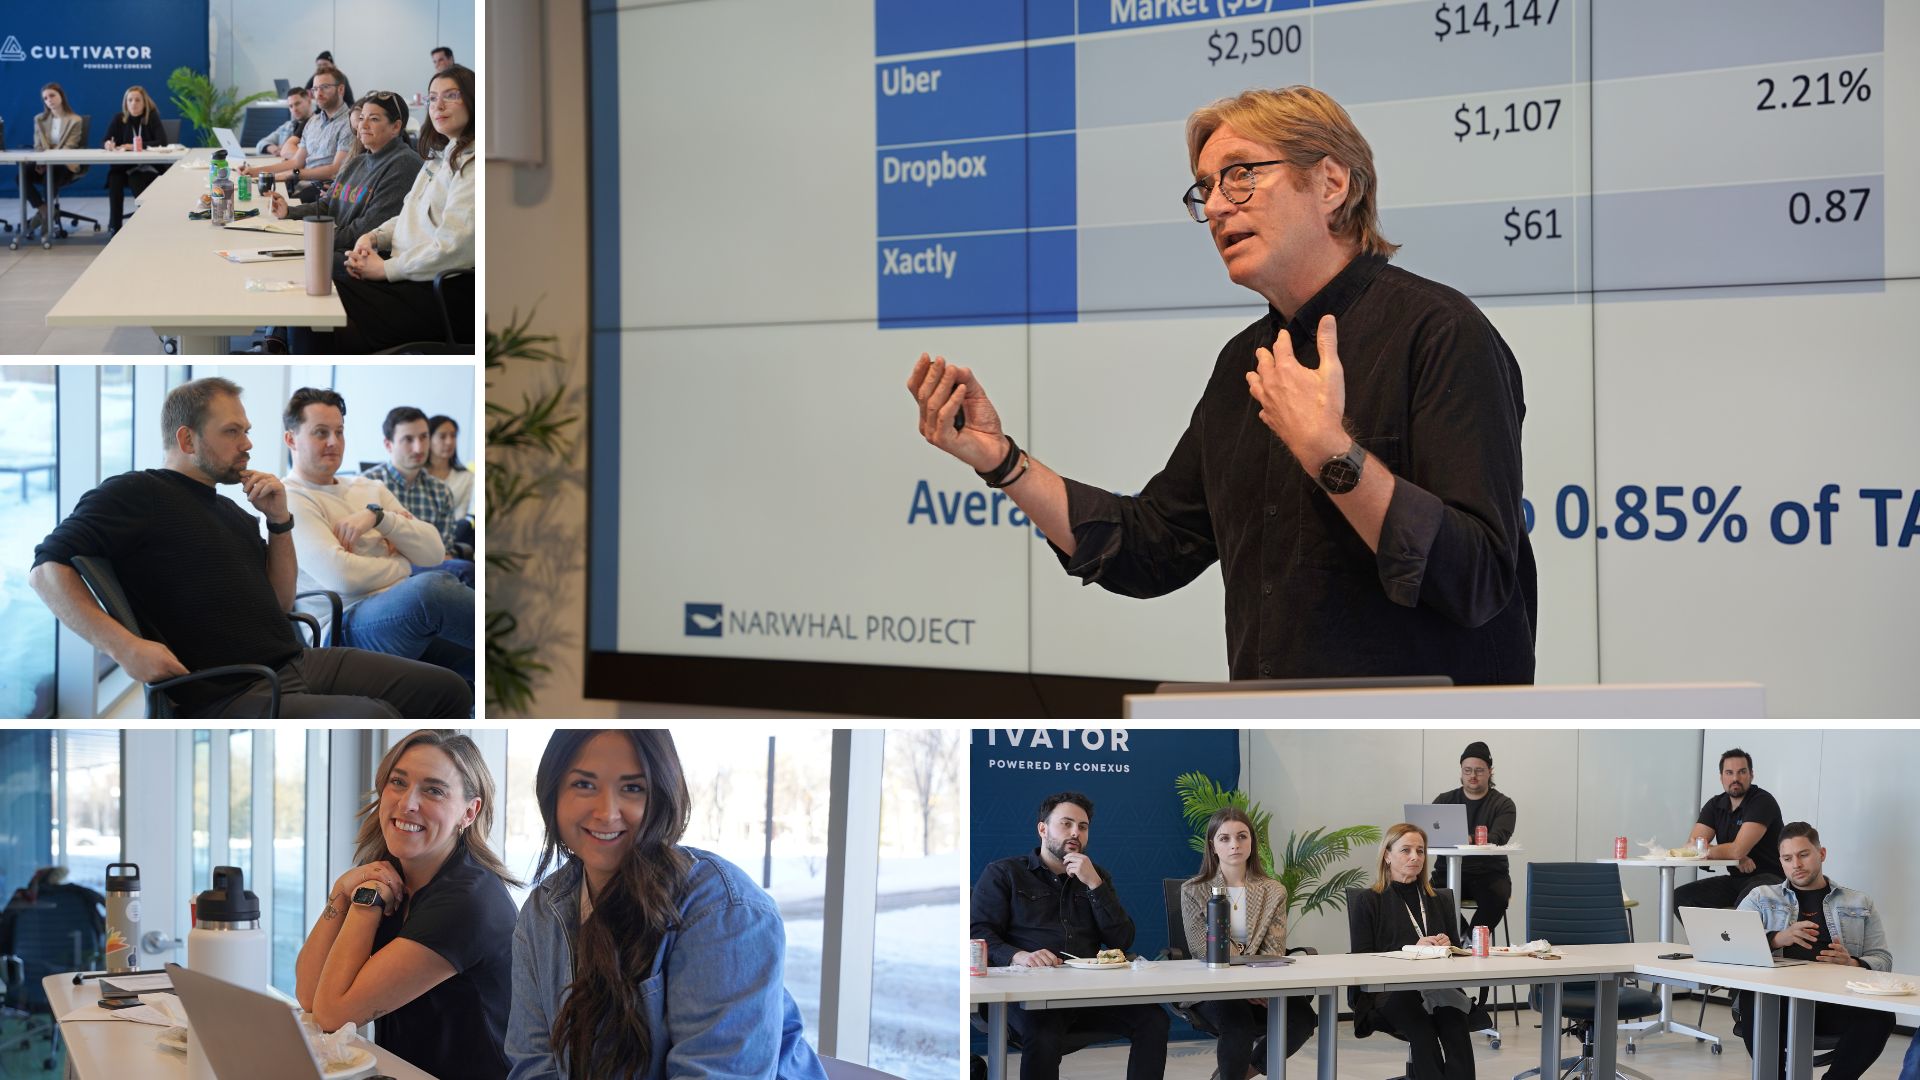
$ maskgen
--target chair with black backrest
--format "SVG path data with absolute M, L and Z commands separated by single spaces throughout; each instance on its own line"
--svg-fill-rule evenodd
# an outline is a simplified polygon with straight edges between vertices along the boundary
M 1622 944 L 1631 941 L 1631 931 L 1620 884 L 1618 865 L 1595 863 L 1534 863 L 1528 863 L 1526 939 L 1545 940 L 1557 945 Z M 1570 984 L 1563 988 L 1561 1007 L 1563 1026 L 1562 1036 L 1571 1035 L 1581 1040 L 1581 1055 L 1560 1060 L 1560 1074 L 1592 1069 L 1596 990 L 1592 984 Z M 1635 1020 L 1660 1013 L 1660 1000 L 1654 992 L 1630 985 L 1619 990 L 1617 1020 Z M 1622 1065 L 1616 1065 L 1618 1076 L 1649 1080 L 1645 1074 Z M 1537 986 L 1529 994 L 1529 1007 L 1539 1009 L 1540 992 Z M 1541 1074 L 1538 1067 L 1517 1074 L 1515 1080 Z M 1628 1039 L 1627 1050 L 1632 1053 L 1633 1041 Z
M 34 1016 L 47 1016 L 49 1026 L 42 1032 L 29 1031 L 6 1047 L 25 1047 L 42 1036 L 48 1040 L 48 1051 L 41 1068 L 52 1070 L 60 1036 L 42 983 L 46 976 L 57 973 L 85 971 L 96 967 L 103 957 L 102 913 L 87 895 L 80 889 L 53 887 L 42 891 L 35 901 L 17 900 L 7 908 L 11 935 L 10 951 L 0 959 L 0 976 L 5 980 L 5 1000 L 10 1006 Z
M 59 219 L 69 221 L 76 226 L 83 222 L 92 223 L 94 232 L 100 232 L 102 227 L 98 219 L 62 208 L 59 212 Z M 91 115 L 81 115 L 79 118 L 82 132 L 81 139 L 82 147 L 87 145 L 88 133 L 91 129 Z M 65 237 L 66 231 L 59 227 L 58 221 L 49 222 L 56 237 Z M 72 182 L 74 178 L 70 176 L 62 179 L 63 188 Z M 55 168 L 65 168 L 65 166 L 49 166 L 49 172 Z
M 110 561 L 100 556 L 76 556 L 71 563 L 105 611 L 123 627 L 137 636 L 163 644 L 168 643 L 139 618 Z M 171 689 L 209 679 L 243 677 L 268 679 L 270 690 L 269 718 L 279 718 L 281 688 L 277 673 L 264 665 L 243 664 L 214 667 L 145 685 L 148 718 L 173 718 L 175 707 L 167 692 Z M 294 613 L 294 621 L 306 624 L 317 639 L 318 629 L 312 617 Z
M 1449 915 L 1445 925 L 1453 926 L 1459 924 L 1459 910 L 1453 890 L 1445 888 L 1435 888 L 1433 892 Z M 1483 1006 L 1476 1004 L 1467 1015 L 1471 1030 L 1477 1032 L 1491 1026 L 1491 1020 Z M 1346 889 L 1346 906 L 1350 911 L 1358 894 L 1372 891 L 1367 885 Z M 1403 1036 L 1375 1020 L 1375 1029 L 1401 1041 L 1406 1041 Z M 1405 1064 L 1407 1072 L 1388 1080 L 1406 1080 L 1411 1070 L 1412 1057 L 1410 1046 Z
M 442 335 L 439 340 L 412 342 L 382 350 L 381 354 L 469 354 L 474 348 L 475 289 L 472 270 L 446 270 L 436 275 L 432 286 L 440 318 Z
M 1181 891 L 1185 878 L 1162 878 L 1163 901 L 1168 944 L 1158 959 L 1167 960 L 1193 959 L 1185 944 L 1186 931 Z M 1200 1032 L 1217 1038 L 1219 1033 L 1208 1024 L 1198 1013 L 1178 1003 L 1168 1002 L 1168 1007 L 1181 1019 Z M 1266 1039 L 1263 1033 L 1256 1041 L 1253 1052 L 1253 1060 L 1263 1068 L 1266 1057 Z M 1307 954 L 1316 956 L 1319 950 L 1308 946 L 1287 948 L 1287 955 Z

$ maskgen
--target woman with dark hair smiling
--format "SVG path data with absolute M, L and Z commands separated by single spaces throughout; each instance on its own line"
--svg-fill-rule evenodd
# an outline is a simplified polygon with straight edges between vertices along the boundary
M 470 737 L 450 731 L 419 730 L 396 743 L 376 766 L 376 791 L 362 811 L 353 867 L 337 880 L 296 961 L 296 998 L 326 1032 L 376 1020 L 375 1042 L 435 1076 L 479 1080 L 508 1074 L 502 1047 L 508 1012 L 511 956 L 509 938 L 515 915 L 507 886 L 518 884 L 488 844 L 496 791 L 481 753 Z
M 534 888 L 522 907 L 513 935 L 512 1009 L 506 1041 L 511 1080 L 665 1080 L 670 1077 L 719 1076 L 768 1080 L 824 1080 L 824 1068 L 804 1039 L 799 1011 L 783 986 L 784 928 L 773 900 L 736 867 L 711 853 L 678 845 L 691 816 L 690 798 L 671 735 L 661 730 L 561 731 L 552 735 L 538 768 L 535 788 L 546 835 L 535 879 L 559 858 L 559 868 Z

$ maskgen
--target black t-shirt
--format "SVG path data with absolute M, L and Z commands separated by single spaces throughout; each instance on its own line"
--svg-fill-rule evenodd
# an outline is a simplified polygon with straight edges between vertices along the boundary
M 512 938 L 517 914 L 504 882 L 475 862 L 463 842 L 430 883 L 407 901 L 403 918 L 383 919 L 375 935 L 375 951 L 402 936 L 429 948 L 453 965 L 455 975 L 375 1022 L 375 1042 L 437 1077 L 482 1080 L 507 1077 L 508 1067 L 503 1045 L 511 998 Z
M 261 538 L 260 520 L 208 485 L 168 468 L 117 474 L 82 496 L 76 507 L 35 550 L 34 566 L 48 561 L 69 565 L 75 556 L 102 556 L 110 560 L 147 638 L 166 644 L 189 672 L 222 665 L 259 664 L 276 669 L 300 654 L 302 647 L 268 574 L 268 543 Z M 204 706 L 232 695 L 253 680 L 244 677 L 189 683 L 168 693 L 186 707 Z
M 1748 853 L 1755 865 L 1754 871 L 1740 871 L 1737 866 L 1727 869 L 1731 877 L 1746 877 L 1753 873 L 1761 873 L 1781 877 L 1781 866 L 1778 848 L 1779 836 L 1784 824 L 1777 802 L 1769 792 L 1756 785 L 1749 788 L 1738 809 L 1732 808 L 1732 798 L 1724 792 L 1704 804 L 1696 821 L 1713 829 L 1716 843 L 1731 843 L 1736 837 L 1744 823 L 1757 823 L 1764 826 L 1765 833 Z
M 1784 958 L 1814 961 L 1833 941 L 1824 911 L 1824 902 L 1831 889 L 1831 883 L 1819 889 L 1801 892 L 1788 888 L 1788 896 L 1797 898 L 1796 911 L 1791 922 L 1811 921 L 1818 926 L 1817 937 L 1811 947 L 1791 945 L 1781 951 Z

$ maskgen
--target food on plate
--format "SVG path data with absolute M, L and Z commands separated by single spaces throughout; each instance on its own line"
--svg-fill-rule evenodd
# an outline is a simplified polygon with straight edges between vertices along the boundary
M 1099 951 L 1094 959 L 1097 964 L 1124 964 L 1128 962 L 1124 951 L 1116 949 L 1104 949 Z

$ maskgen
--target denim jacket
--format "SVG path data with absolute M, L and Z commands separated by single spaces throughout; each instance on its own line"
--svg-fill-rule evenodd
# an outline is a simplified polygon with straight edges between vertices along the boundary
M 1889 971 L 1893 966 L 1882 921 L 1870 897 L 1828 879 L 1831 889 L 1823 902 L 1823 911 L 1830 935 L 1842 944 L 1849 954 L 1874 970 Z M 1782 931 L 1798 918 L 1798 903 L 1790 894 L 1790 886 L 1784 883 L 1757 887 L 1748 892 L 1738 907 L 1760 912 L 1765 930 L 1770 934 Z
M 682 848 L 693 864 L 680 894 L 676 922 L 666 933 L 639 991 L 652 1041 L 651 1061 L 622 1074 L 632 1080 L 663 1080 L 696 1077 L 723 1080 L 825 1080 L 824 1068 L 804 1038 L 799 1010 L 783 985 L 784 927 L 774 901 L 735 866 L 705 850 Z M 575 972 L 572 955 L 579 920 L 580 861 L 573 858 L 530 892 L 517 918 L 513 943 L 513 998 L 505 1041 L 510 1080 L 562 1080 L 568 1073 L 550 1045 L 552 1028 Z

